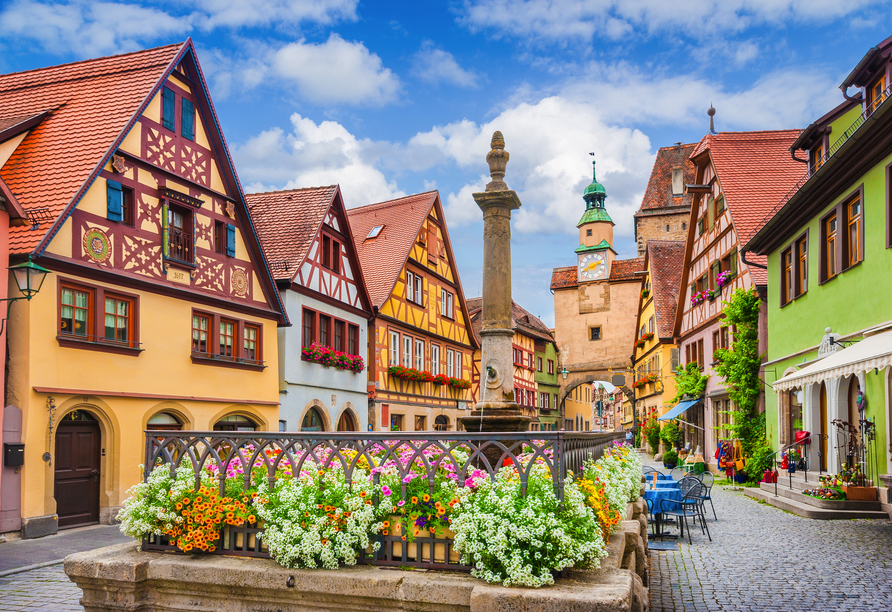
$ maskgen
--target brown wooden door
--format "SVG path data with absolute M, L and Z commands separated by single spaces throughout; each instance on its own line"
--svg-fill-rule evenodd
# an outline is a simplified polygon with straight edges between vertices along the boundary
M 100 430 L 96 421 L 85 421 L 61 421 L 56 435 L 55 454 L 55 497 L 57 504 L 58 524 L 60 528 L 83 524 L 99 522 Z

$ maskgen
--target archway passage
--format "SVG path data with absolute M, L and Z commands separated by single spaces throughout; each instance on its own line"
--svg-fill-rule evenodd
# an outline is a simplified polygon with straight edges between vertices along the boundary
M 319 412 L 315 407 L 311 407 L 306 413 L 301 424 L 301 431 L 325 431 L 324 422 Z
M 356 422 L 356 419 L 351 410 L 347 409 L 341 415 L 337 424 L 337 431 L 358 431 L 358 426 Z
M 58 528 L 71 527 L 99 522 L 99 503 L 101 436 L 99 424 L 91 414 L 83 410 L 76 410 L 66 414 L 59 423 L 55 438 L 54 483 L 54 495 L 57 504 Z
M 437 431 L 447 431 L 449 426 L 449 420 L 447 416 L 443 415 L 438 415 L 434 421 L 434 429 Z

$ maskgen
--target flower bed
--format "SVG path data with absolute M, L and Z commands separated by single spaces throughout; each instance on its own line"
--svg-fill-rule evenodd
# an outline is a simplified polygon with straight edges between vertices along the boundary
M 335 350 L 329 347 L 313 342 L 310 347 L 303 347 L 301 353 L 304 360 L 326 366 L 344 370 L 349 370 L 355 373 L 359 373 L 363 371 L 365 367 L 362 356 L 349 354 L 345 352 Z
M 627 502 L 637 500 L 641 479 L 641 464 L 636 451 L 626 444 L 606 449 L 600 459 L 583 461 L 578 473 L 554 480 L 552 450 L 531 440 L 497 470 L 468 469 L 470 450 L 460 442 L 450 442 L 449 453 L 420 439 L 410 443 L 376 444 L 360 454 L 350 449 L 319 445 L 296 454 L 292 448 L 257 450 L 250 442 L 236 449 L 221 447 L 229 457 L 223 469 L 208 464 L 197 475 L 187 458 L 172 474 L 170 464 L 158 464 L 144 482 L 132 488 L 119 515 L 122 532 L 137 538 L 164 536 L 181 551 L 192 553 L 220 551 L 225 530 L 253 524 L 263 528 L 258 535 L 276 561 L 285 567 L 332 567 L 355 564 L 363 555 L 374 555 L 385 539 L 392 543 L 394 559 L 418 537 L 433 547 L 454 540 L 452 547 L 477 578 L 509 585 L 540 586 L 553 583 L 553 573 L 569 567 L 596 567 L 606 554 L 606 538 L 618 528 Z M 562 483 L 563 501 L 556 495 L 555 482 Z M 435 554 L 448 561 L 445 547 Z

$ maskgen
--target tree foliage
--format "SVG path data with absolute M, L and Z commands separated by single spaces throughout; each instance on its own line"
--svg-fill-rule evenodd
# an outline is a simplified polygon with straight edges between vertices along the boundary
M 701 374 L 697 363 L 692 362 L 683 367 L 679 367 L 676 371 L 675 378 L 677 393 L 671 403 L 675 403 L 686 397 L 699 397 L 704 393 L 709 376 Z

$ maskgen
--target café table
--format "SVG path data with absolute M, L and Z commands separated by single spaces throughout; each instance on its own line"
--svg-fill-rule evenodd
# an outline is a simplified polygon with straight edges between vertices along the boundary
M 657 486 L 657 488 L 652 488 L 646 487 L 644 491 L 644 498 L 652 502 L 652 513 L 655 519 L 656 527 L 655 537 L 676 537 L 675 535 L 662 531 L 662 501 L 667 499 L 674 500 L 682 500 L 681 489 L 677 486 Z

